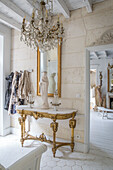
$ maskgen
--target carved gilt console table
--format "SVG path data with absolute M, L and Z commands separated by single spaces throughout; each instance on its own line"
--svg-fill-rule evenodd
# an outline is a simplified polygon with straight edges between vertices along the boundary
M 26 107 L 19 106 L 18 108 L 17 106 L 17 112 L 21 117 L 19 118 L 19 122 L 21 126 L 21 143 L 23 148 L 24 141 L 27 140 L 38 140 L 42 142 L 46 142 L 52 144 L 53 146 L 52 150 L 54 158 L 57 149 L 62 146 L 69 145 L 71 148 L 72 153 L 74 149 L 74 129 L 76 126 L 76 122 L 75 118 L 77 111 L 75 110 L 64 110 L 62 109 L 58 111 L 55 111 L 51 109 L 45 110 L 34 108 L 33 109 Z M 35 119 L 44 118 L 48 118 L 52 120 L 52 124 L 51 122 L 50 127 L 52 128 L 53 134 L 53 141 L 49 140 L 48 141 L 46 137 L 43 132 L 39 137 L 35 137 L 29 134 L 30 133 L 26 131 L 25 124 L 26 119 L 28 115 L 34 117 Z M 58 122 L 55 121 L 60 120 L 67 120 L 65 119 L 70 119 L 69 122 L 69 126 L 71 129 L 71 141 L 70 143 L 58 142 L 56 140 L 56 133 L 58 129 Z

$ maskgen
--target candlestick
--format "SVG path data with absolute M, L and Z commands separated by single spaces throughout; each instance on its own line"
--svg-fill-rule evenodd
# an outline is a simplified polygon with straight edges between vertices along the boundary
M 23 21 L 24 24 L 25 22 L 26 16 L 24 16 Z
M 63 27 L 63 23 L 61 21 L 61 27 Z
M 46 19 L 48 16 L 48 10 L 46 8 Z
M 35 12 L 34 14 L 34 10 L 33 8 L 32 17 L 34 20 Z

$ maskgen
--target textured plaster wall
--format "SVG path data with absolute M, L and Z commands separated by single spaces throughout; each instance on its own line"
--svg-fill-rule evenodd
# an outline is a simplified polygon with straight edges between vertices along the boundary
M 61 56 L 62 64 L 62 70 L 61 75 L 62 73 L 61 88 L 62 86 L 61 93 L 61 100 L 62 106 L 60 107 L 67 108 L 73 108 L 78 110 L 78 114 L 76 118 L 77 120 L 77 125 L 75 131 L 75 140 L 79 142 L 84 143 L 84 139 L 85 109 L 85 48 L 87 47 L 96 40 L 107 30 L 113 27 L 113 0 L 105 0 L 105 2 L 100 3 L 93 5 L 93 13 L 87 13 L 86 8 L 84 8 L 71 12 L 71 19 L 66 19 L 61 15 L 61 20 L 63 21 L 65 29 L 65 37 L 62 48 L 62 58 Z M 34 69 L 34 71 L 31 75 L 32 85 L 35 96 L 35 105 L 40 105 L 41 101 L 40 97 L 36 96 L 37 82 L 37 56 L 36 51 L 32 50 L 19 40 L 19 32 L 12 30 L 12 48 L 11 52 L 12 56 L 11 59 L 11 67 L 13 71 L 15 70 Z M 47 135 L 51 135 L 53 130 L 49 129 L 49 120 L 43 119 L 38 121 L 32 120 L 32 127 L 33 131 L 38 132 L 46 132 Z M 71 132 L 69 128 L 68 121 L 64 121 L 59 124 L 59 130 L 57 134 L 57 137 L 68 139 L 70 138 L 70 132 Z M 12 127 L 19 127 L 16 115 L 11 117 L 11 123 Z M 76 135 L 80 135 L 80 140 L 76 139 Z M 49 97 L 49 101 L 53 100 Z

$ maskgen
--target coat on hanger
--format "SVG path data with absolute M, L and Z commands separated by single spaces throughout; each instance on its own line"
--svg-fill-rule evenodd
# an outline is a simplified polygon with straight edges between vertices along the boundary
M 12 83 L 14 74 L 12 71 L 10 75 L 9 75 L 5 78 L 7 81 L 7 87 L 5 95 L 5 100 L 4 109 L 7 110 L 8 110 L 9 106 L 10 99 L 12 90 Z

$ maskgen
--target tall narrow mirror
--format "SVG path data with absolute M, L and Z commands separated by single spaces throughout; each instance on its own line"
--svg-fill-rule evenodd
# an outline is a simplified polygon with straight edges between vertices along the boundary
M 108 64 L 108 69 L 107 67 L 108 75 L 108 92 L 112 92 L 113 94 L 113 65 Z
M 53 96 L 55 91 L 58 90 L 58 94 L 60 98 L 61 96 L 61 47 L 62 46 L 58 45 L 58 48 L 55 48 L 47 52 L 43 53 L 39 51 L 39 50 L 38 48 L 37 57 L 37 95 L 41 95 L 40 92 L 40 84 L 42 76 L 43 71 L 44 72 L 47 72 L 48 79 L 49 83 L 48 88 L 48 96 Z

